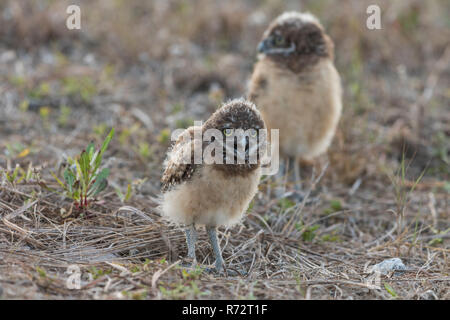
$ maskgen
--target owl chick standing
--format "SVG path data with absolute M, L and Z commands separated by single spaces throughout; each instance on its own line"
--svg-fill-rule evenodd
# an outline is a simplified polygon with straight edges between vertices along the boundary
M 288 12 L 276 18 L 264 33 L 262 41 L 258 45 L 259 56 L 250 81 L 248 96 L 260 109 L 268 129 L 279 129 L 279 149 L 282 156 L 293 160 L 297 169 L 299 160 L 310 161 L 327 150 L 335 133 L 342 109 L 340 77 L 333 64 L 334 54 L 334 46 L 332 41 L 326 33 L 316 17 L 308 13 Z
M 258 144 L 251 146 L 248 134 L 243 136 L 241 130 L 257 138 L 260 129 L 265 129 L 265 124 L 254 104 L 242 99 L 227 102 L 219 109 L 200 127 L 190 127 L 181 134 L 169 152 L 165 164 L 165 170 L 162 177 L 162 198 L 161 209 L 163 216 L 176 223 L 186 225 L 186 235 L 188 250 L 188 257 L 195 261 L 196 225 L 205 225 L 215 256 L 215 271 L 220 273 L 223 269 L 223 260 L 216 233 L 216 226 L 229 226 L 239 221 L 256 193 L 261 175 L 261 170 L 258 157 L 254 157 L 254 153 L 259 151 Z M 222 135 L 216 138 L 233 139 L 232 144 L 228 145 L 223 144 L 223 164 L 219 161 L 207 164 L 204 158 L 198 164 L 194 158 L 194 149 L 201 144 L 203 150 L 216 139 L 209 140 L 205 138 L 209 128 Z M 232 156 L 236 161 L 239 156 L 244 161 L 227 164 L 225 157 L 230 148 Z M 200 134 L 200 138 L 196 138 L 196 129 Z M 186 158 L 190 161 L 180 161 Z M 252 163 L 251 158 L 256 159 Z

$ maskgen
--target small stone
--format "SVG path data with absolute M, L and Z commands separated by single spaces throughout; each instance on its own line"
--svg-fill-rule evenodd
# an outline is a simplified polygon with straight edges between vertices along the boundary
M 406 270 L 406 266 L 405 266 L 400 258 L 392 258 L 382 261 L 382 262 L 375 265 L 370 268 L 369 271 L 371 273 L 377 272 L 381 274 L 386 275 L 394 271 L 402 271 Z
M 438 298 L 436 294 L 435 294 L 433 290 L 430 290 L 426 291 L 421 294 L 420 293 L 420 298 L 424 299 L 425 300 L 438 300 Z
M 16 59 L 16 53 L 13 51 L 11 50 L 10 50 L 3 52 L 0 56 L 0 62 L 5 63 L 9 63 Z

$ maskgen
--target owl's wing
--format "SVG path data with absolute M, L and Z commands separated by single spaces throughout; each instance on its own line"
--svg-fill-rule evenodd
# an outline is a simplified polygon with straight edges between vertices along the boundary
M 198 164 L 194 164 L 194 129 L 198 128 L 200 127 L 189 127 L 182 133 L 174 144 L 169 152 L 166 160 L 165 161 L 165 169 L 161 179 L 161 190 L 164 192 L 168 191 L 175 186 L 190 179 L 198 166 Z

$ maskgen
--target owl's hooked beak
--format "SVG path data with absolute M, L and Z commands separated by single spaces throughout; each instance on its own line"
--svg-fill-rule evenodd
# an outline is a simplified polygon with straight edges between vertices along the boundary
M 246 162 L 250 161 L 251 164 L 255 164 L 257 162 L 258 156 L 258 150 L 260 147 L 260 143 L 259 143 L 257 138 L 251 138 L 247 136 L 243 136 L 242 138 L 241 136 L 240 142 L 238 139 L 237 148 L 238 152 L 237 155 L 241 161 L 244 160 Z
M 258 45 L 257 49 L 258 53 L 265 53 L 271 49 L 271 39 L 269 38 L 262 40 Z
M 243 161 L 248 160 L 249 144 L 248 138 L 244 135 L 238 135 L 234 151 L 235 155 L 236 156 L 238 161 Z
M 231 139 L 229 143 L 225 143 L 225 149 L 227 153 L 227 156 L 233 156 L 237 162 L 236 164 L 242 164 L 246 163 L 250 159 L 256 158 L 256 156 L 252 156 L 253 152 L 257 149 L 257 142 L 256 144 L 256 148 L 250 144 L 250 138 L 245 135 L 237 135 Z

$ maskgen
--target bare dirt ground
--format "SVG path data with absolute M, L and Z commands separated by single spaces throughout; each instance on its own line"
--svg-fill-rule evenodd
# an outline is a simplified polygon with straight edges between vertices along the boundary
M 65 27 L 67 1 L 43 1 L 8 0 L 0 2 L 0 193 L 0 298 L 5 299 L 304 299 L 449 299 L 450 172 L 449 168 L 450 130 L 450 56 L 449 1 L 444 1 L 263 1 L 73 1 L 82 7 L 82 29 L 69 31 Z M 187 254 L 183 230 L 161 220 L 152 199 L 158 195 L 162 164 L 172 130 L 207 118 L 223 100 L 244 95 L 255 58 L 256 47 L 267 24 L 281 12 L 291 9 L 309 10 L 320 18 L 336 45 L 336 62 L 344 87 L 344 109 L 339 128 L 329 152 L 310 167 L 302 168 L 303 186 L 308 196 L 302 204 L 274 197 L 272 191 L 278 182 L 267 176 L 242 223 L 219 233 L 224 259 L 229 269 L 245 269 L 249 275 L 241 277 L 216 276 L 181 268 L 176 263 Z M 104 166 L 110 169 L 109 186 L 85 212 L 72 207 L 72 201 L 42 187 L 42 183 L 58 188 L 51 173 L 60 174 L 65 157 L 78 155 L 91 140 L 99 145 L 112 127 L 117 132 L 104 157 Z M 390 273 L 372 281 L 370 266 L 392 257 L 400 257 L 407 268 L 402 272 Z M 382 30 L 366 29 L 366 6 L 377 2 L 382 10 Z M 205 233 L 201 231 L 197 254 L 202 265 L 213 264 L 213 255 Z M 8 181 L 5 172 L 12 173 L 17 164 L 26 171 L 31 162 L 34 171 L 28 179 Z M 74 269 L 81 272 L 81 289 L 68 289 L 67 280 Z M 131 189 L 128 200 L 118 194 L 125 194 L 129 184 Z

